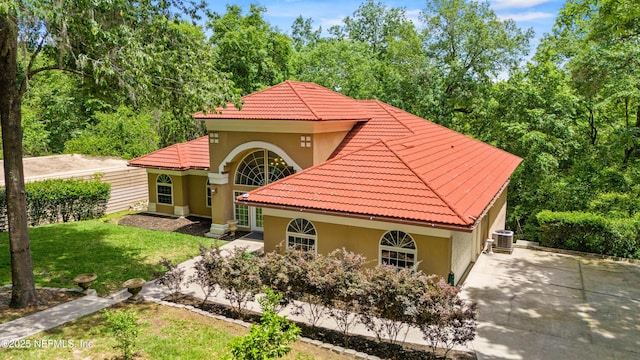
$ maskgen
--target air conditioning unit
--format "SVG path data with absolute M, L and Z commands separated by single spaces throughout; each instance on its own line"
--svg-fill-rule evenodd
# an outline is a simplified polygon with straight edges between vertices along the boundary
M 511 254 L 513 250 L 513 235 L 514 235 L 513 231 L 507 230 L 497 230 L 492 233 L 492 237 L 494 241 L 494 246 L 495 244 L 494 250 L 502 252 L 507 252 Z

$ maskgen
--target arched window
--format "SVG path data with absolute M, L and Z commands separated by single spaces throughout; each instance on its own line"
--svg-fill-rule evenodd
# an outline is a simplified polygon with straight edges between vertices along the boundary
M 212 203 L 211 184 L 209 179 L 208 178 L 206 185 L 206 192 L 205 190 L 206 196 L 206 205 L 207 207 L 211 207 Z
M 169 175 L 163 174 L 158 175 L 156 183 L 157 187 L 157 203 L 164 204 L 173 205 L 173 200 L 172 181 Z
M 316 245 L 317 235 L 315 227 L 310 221 L 300 218 L 296 218 L 290 222 L 287 228 L 287 248 L 297 250 L 313 253 L 316 254 Z
M 244 157 L 238 166 L 235 177 L 235 185 L 261 186 L 270 183 L 295 173 L 293 167 L 288 165 L 284 159 L 272 151 L 264 150 L 259 150 L 251 153 Z
M 384 264 L 401 268 L 407 268 L 414 269 L 416 265 L 417 250 L 415 242 L 411 236 L 404 232 L 396 230 L 385 232 L 380 241 L 380 264 Z

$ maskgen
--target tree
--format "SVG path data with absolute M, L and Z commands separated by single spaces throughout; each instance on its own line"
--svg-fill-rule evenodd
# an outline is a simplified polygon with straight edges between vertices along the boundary
M 622 166 L 626 167 L 632 159 L 640 159 L 640 77 L 637 72 L 640 62 L 640 27 L 637 20 L 640 14 L 636 3 L 608 0 L 588 0 L 580 1 L 572 0 L 567 2 L 561 10 L 555 25 L 553 36 L 546 39 L 546 46 L 556 55 L 556 61 L 564 63 L 567 70 L 571 75 L 575 87 L 585 99 L 584 105 L 592 134 L 592 145 L 596 144 L 598 130 L 610 130 L 611 141 L 608 151 L 620 156 Z
M 65 142 L 65 151 L 69 153 L 77 153 L 101 156 L 116 156 L 129 159 L 141 156 L 157 149 L 159 138 L 153 127 L 153 116 L 144 111 L 137 113 L 130 108 L 121 105 L 115 113 L 96 113 L 95 117 L 98 122 L 73 139 Z
M 51 71 L 63 71 L 95 82 L 97 86 L 112 89 L 126 95 L 135 105 L 162 104 L 176 100 L 170 105 L 182 109 L 208 109 L 236 99 L 231 96 L 231 84 L 215 72 L 203 73 L 190 62 L 175 62 L 178 46 L 186 37 L 177 37 L 176 25 L 183 19 L 196 17 L 200 6 L 192 6 L 180 0 L 141 2 L 129 0 L 20 0 L 0 3 L 0 88 L 4 89 L 0 97 L 0 110 L 7 195 L 9 232 L 13 288 L 11 307 L 23 307 L 36 304 L 36 299 L 29 238 L 22 163 L 21 105 L 31 80 L 39 74 Z M 18 58 L 26 59 L 18 63 Z M 173 96 L 169 101 L 168 94 Z
M 427 4 L 427 9 L 423 11 L 422 17 L 425 24 L 424 35 L 425 46 L 429 57 L 435 60 L 435 66 L 443 71 L 443 87 L 438 99 L 440 112 L 432 119 L 442 124 L 468 134 L 477 134 L 474 130 L 478 127 L 473 118 L 465 115 L 472 114 L 483 106 L 482 101 L 487 98 L 487 93 L 498 76 L 516 67 L 527 53 L 530 39 L 533 35 L 532 30 L 523 31 L 518 28 L 513 20 L 500 21 L 487 3 L 463 0 L 435 0 Z
M 216 61 L 216 67 L 221 71 L 229 73 L 233 81 L 243 94 L 247 94 L 281 82 L 287 79 L 289 75 L 289 60 L 292 49 L 292 42 L 289 37 L 272 28 L 262 17 L 267 8 L 252 4 L 248 14 L 243 17 L 241 8 L 236 5 L 227 5 L 227 12 L 223 15 L 216 13 L 210 14 L 207 26 L 213 31 L 210 40 L 214 47 L 214 54 Z

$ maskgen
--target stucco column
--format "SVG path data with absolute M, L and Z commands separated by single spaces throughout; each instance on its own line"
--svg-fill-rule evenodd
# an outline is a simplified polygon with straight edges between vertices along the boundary
M 228 173 L 211 173 L 208 175 L 209 179 L 211 195 L 211 213 L 212 223 L 210 228 L 210 232 L 205 235 L 212 237 L 222 237 L 228 230 L 227 220 L 231 220 L 233 217 L 231 204 L 233 202 L 231 186 L 230 187 Z

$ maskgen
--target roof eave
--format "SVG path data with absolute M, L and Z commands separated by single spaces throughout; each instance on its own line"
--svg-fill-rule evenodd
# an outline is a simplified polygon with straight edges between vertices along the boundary
M 301 212 L 338 216 L 359 219 L 363 219 L 375 221 L 380 221 L 393 223 L 411 225 L 446 230 L 460 231 L 470 233 L 475 229 L 475 223 L 467 226 L 415 220 L 390 217 L 352 213 L 320 209 L 283 205 L 237 200 L 237 199 L 233 201 L 237 204 L 260 207 Z
M 151 165 L 133 164 L 127 164 L 127 166 L 145 168 L 155 169 L 162 170 L 186 171 L 189 170 L 205 170 L 207 171 L 211 168 L 207 167 L 200 167 L 196 166 L 188 167 L 167 167 Z

